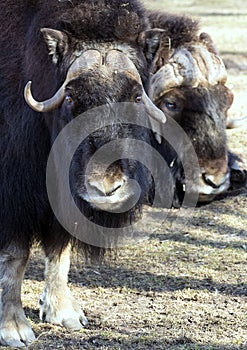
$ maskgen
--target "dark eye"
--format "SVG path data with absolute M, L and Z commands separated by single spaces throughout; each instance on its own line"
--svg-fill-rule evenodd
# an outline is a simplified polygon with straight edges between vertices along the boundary
M 142 102 L 142 97 L 143 96 L 139 95 L 135 97 L 135 102 L 138 103 Z
M 68 94 L 65 98 L 65 102 L 69 105 L 71 105 L 73 102 L 73 100 L 71 96 L 69 95 Z
M 174 102 L 169 101 L 165 101 L 165 102 L 164 104 L 167 109 L 171 111 L 175 111 L 177 108 L 177 104 Z

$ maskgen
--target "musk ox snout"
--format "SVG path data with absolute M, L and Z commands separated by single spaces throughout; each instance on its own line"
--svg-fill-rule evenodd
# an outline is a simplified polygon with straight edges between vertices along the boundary
M 206 196 L 214 196 L 221 193 L 226 191 L 229 187 L 230 183 L 230 174 L 228 166 L 228 158 L 227 156 L 221 159 L 205 161 L 201 169 L 201 173 L 199 177 L 200 201 L 206 200 Z
M 109 166 L 105 163 L 96 163 L 92 165 L 93 170 L 88 171 L 83 184 L 79 191 L 79 196 L 93 207 L 102 211 L 118 213 L 125 212 L 133 208 L 138 201 L 140 197 L 141 192 L 139 184 L 124 172 L 122 164 L 125 161 L 118 161 Z

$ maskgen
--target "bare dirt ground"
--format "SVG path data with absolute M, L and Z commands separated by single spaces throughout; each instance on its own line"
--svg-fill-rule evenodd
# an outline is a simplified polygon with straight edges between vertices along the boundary
M 247 349 L 247 274 L 246 270 L 247 250 L 247 189 L 241 189 L 226 197 L 204 206 L 195 209 L 187 225 L 182 228 L 172 228 L 168 219 L 158 227 L 154 225 L 153 215 L 155 210 L 148 212 L 148 221 L 143 221 L 143 227 L 152 234 L 150 239 L 139 245 L 127 247 L 119 251 L 116 257 L 108 257 L 102 266 L 86 265 L 80 257 L 75 257 L 70 276 L 70 287 L 87 315 L 89 322 L 87 327 L 78 332 L 70 332 L 62 328 L 42 323 L 38 316 L 38 298 L 44 286 L 43 277 L 43 259 L 40 251 L 35 248 L 25 279 L 22 294 L 25 310 L 37 336 L 37 341 L 28 349 L 115 349 L 214 350 Z M 144 2 L 153 8 L 161 8 L 174 12 L 183 12 L 201 18 L 203 29 L 211 34 L 217 44 L 229 70 L 228 84 L 235 94 L 235 100 L 229 114 L 235 118 L 246 116 L 247 84 L 247 12 L 246 1 L 186 1 L 153 0 Z M 247 146 L 246 129 L 228 130 L 230 148 L 242 157 L 247 168 Z M 155 213 L 161 216 L 166 212 L 157 209 Z

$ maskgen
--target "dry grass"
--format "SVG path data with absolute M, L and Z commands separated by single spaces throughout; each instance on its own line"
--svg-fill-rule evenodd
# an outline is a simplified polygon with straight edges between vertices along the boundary
M 73 265 L 70 276 L 71 289 L 81 304 L 89 320 L 89 325 L 79 332 L 69 332 L 61 328 L 39 322 L 37 301 L 44 284 L 42 279 L 43 269 L 43 261 L 39 251 L 35 250 L 24 282 L 23 293 L 23 302 L 31 322 L 38 339 L 29 349 L 112 349 L 217 350 L 228 350 L 247 349 L 247 285 L 246 268 L 247 246 L 247 191 L 243 190 L 234 196 L 230 196 L 195 210 L 192 217 L 185 227 L 171 230 L 169 221 L 154 229 L 151 239 L 140 245 L 125 248 L 119 251 L 116 259 L 107 258 L 103 266 L 85 266 L 83 261 L 77 256 Z M 247 70 L 243 69 L 246 64 L 247 46 L 244 42 L 247 37 L 246 29 L 247 9 L 245 0 L 231 1 L 184 1 L 152 0 L 144 2 L 156 8 L 162 7 L 167 10 L 185 12 L 201 16 L 203 24 L 217 41 L 224 57 L 229 59 L 225 52 L 230 53 L 231 67 L 228 81 L 237 97 L 230 113 L 234 118 L 246 114 L 246 100 Z M 246 130 L 229 131 L 229 141 L 232 149 L 240 154 L 247 160 Z M 147 221 L 142 223 L 148 230 L 152 229 L 152 212 Z M 156 210 L 161 217 L 165 212 Z

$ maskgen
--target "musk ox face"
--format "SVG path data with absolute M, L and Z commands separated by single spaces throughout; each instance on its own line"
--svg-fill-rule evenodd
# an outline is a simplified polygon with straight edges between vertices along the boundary
M 137 162 L 126 157 L 128 145 L 121 143 L 121 140 L 130 138 L 144 141 L 149 143 L 149 132 L 147 128 L 141 128 L 134 124 L 134 118 L 132 125 L 125 124 L 124 113 L 136 113 L 148 121 L 150 117 L 161 123 L 165 120 L 164 115 L 151 101 L 145 93 L 140 75 L 133 61 L 138 65 L 138 59 L 127 45 L 121 45 L 110 43 L 94 43 L 89 47 L 83 48 L 81 43 L 73 43 L 73 47 L 81 47 L 81 52 L 71 50 L 64 44 L 69 42 L 67 34 L 51 29 L 42 29 L 49 50 L 55 64 L 59 63 L 62 76 L 66 71 L 66 76 L 62 85 L 50 99 L 40 102 L 34 99 L 31 92 L 31 81 L 25 87 L 25 98 L 30 107 L 36 111 L 52 114 L 52 127 L 53 139 L 71 121 L 81 115 L 84 129 L 91 123 L 90 117 L 84 113 L 100 106 L 108 106 L 109 108 L 97 109 L 97 128 L 83 140 L 79 143 L 71 164 L 70 173 L 70 181 L 71 189 L 78 207 L 86 209 L 90 216 L 90 208 L 106 212 L 117 213 L 128 212 L 134 208 L 138 208 L 149 194 L 150 188 L 150 175 L 146 168 Z M 91 172 L 85 170 L 92 155 L 107 143 L 120 140 L 120 144 L 114 145 L 117 158 L 111 163 L 107 157 L 97 160 Z M 117 103 L 127 103 L 127 107 L 120 112 L 112 106 Z M 80 129 L 76 135 L 70 136 L 80 139 Z M 63 52 L 62 56 L 57 56 L 58 49 Z M 121 113 L 121 120 L 119 123 L 118 112 Z M 68 144 L 71 142 L 70 137 L 66 137 Z M 132 159 L 131 149 L 128 150 Z M 137 187 L 135 180 L 139 183 Z
M 97 129 L 80 144 L 73 158 L 71 166 L 71 186 L 77 205 L 81 208 L 81 200 L 86 201 L 92 208 L 112 213 L 126 212 L 135 205 L 139 206 L 145 199 L 148 194 L 151 185 L 148 170 L 138 162 L 126 159 L 126 154 L 132 159 L 132 150 L 128 145 L 128 140 L 125 145 L 121 141 L 129 138 L 149 142 L 149 133 L 148 129 L 128 124 L 128 119 L 124 124 L 125 112 L 130 117 L 137 111 L 143 114 L 143 118 L 149 114 L 155 116 L 156 110 L 152 113 L 153 107 L 145 97 L 142 83 L 129 73 L 117 70 L 110 74 L 103 68 L 95 71 L 91 70 L 69 83 L 66 88 L 66 96 L 61 107 L 61 116 L 72 118 L 90 109 L 96 106 L 107 106 L 103 108 L 96 108 Z M 112 143 L 110 150 L 105 152 L 100 159 L 97 159 L 92 171 L 86 172 L 87 165 L 93 155 L 108 143 Z M 136 180 L 141 186 L 141 191 L 134 185 L 132 180 Z M 108 159 L 113 155 L 120 160 L 112 162 Z M 91 124 L 86 112 L 85 113 L 85 123 Z M 87 89 L 80 89 L 86 85 Z M 135 114 L 132 121 L 136 120 Z M 115 108 L 119 103 L 119 108 Z M 110 104 L 111 108 L 106 107 Z M 133 103 L 133 111 L 131 106 Z
M 208 201 L 214 198 L 214 196 L 227 190 L 230 183 L 230 170 L 228 166 L 228 155 L 226 133 L 226 115 L 228 108 L 232 105 L 233 97 L 231 91 L 225 86 L 221 84 L 208 87 L 198 86 L 197 88 L 187 87 L 180 87 L 171 89 L 163 95 L 156 103 L 159 108 L 169 117 L 175 120 L 183 129 L 189 137 L 192 143 L 197 155 L 200 167 L 198 171 L 192 167 L 190 176 L 186 180 L 186 190 L 199 193 L 199 201 Z
M 117 125 L 104 127 L 99 129 L 88 137 L 79 147 L 72 160 L 70 181 L 71 187 L 76 204 L 88 216 L 92 213 L 90 209 L 94 208 L 94 217 L 98 224 L 106 219 L 102 216 L 102 211 L 111 213 L 112 218 L 117 218 L 122 213 L 134 212 L 138 208 L 146 201 L 151 189 L 151 177 L 148 169 L 139 162 L 131 159 L 134 154 L 126 141 L 133 137 L 137 140 L 147 142 L 149 137 L 148 131 L 140 127 L 130 126 L 126 124 L 119 124 Z M 93 156 L 105 146 L 112 144 L 102 157 L 96 157 L 92 171 L 86 170 L 92 156 Z M 95 216 L 95 210 L 101 210 L 101 218 Z M 120 160 L 108 162 L 112 155 Z M 86 207 L 82 205 L 85 201 L 88 204 Z M 125 158 L 127 153 L 129 158 Z
M 205 33 L 199 36 L 195 35 L 194 41 L 189 43 L 182 43 L 177 47 L 161 45 L 153 61 L 152 69 L 153 73 L 150 78 L 149 95 L 152 101 L 167 115 L 177 122 L 185 132 L 193 145 L 197 155 L 200 168 L 191 167 L 191 174 L 184 179 L 179 173 L 180 181 L 184 182 L 183 187 L 187 192 L 198 192 L 200 201 L 210 201 L 214 196 L 227 190 L 230 184 L 229 179 L 227 139 L 225 133 L 227 112 L 233 101 L 233 94 L 225 85 L 227 78 L 226 70 L 222 60 L 208 43 L 212 40 Z M 185 159 L 180 159 L 181 163 Z M 204 37 L 208 38 L 205 42 Z

